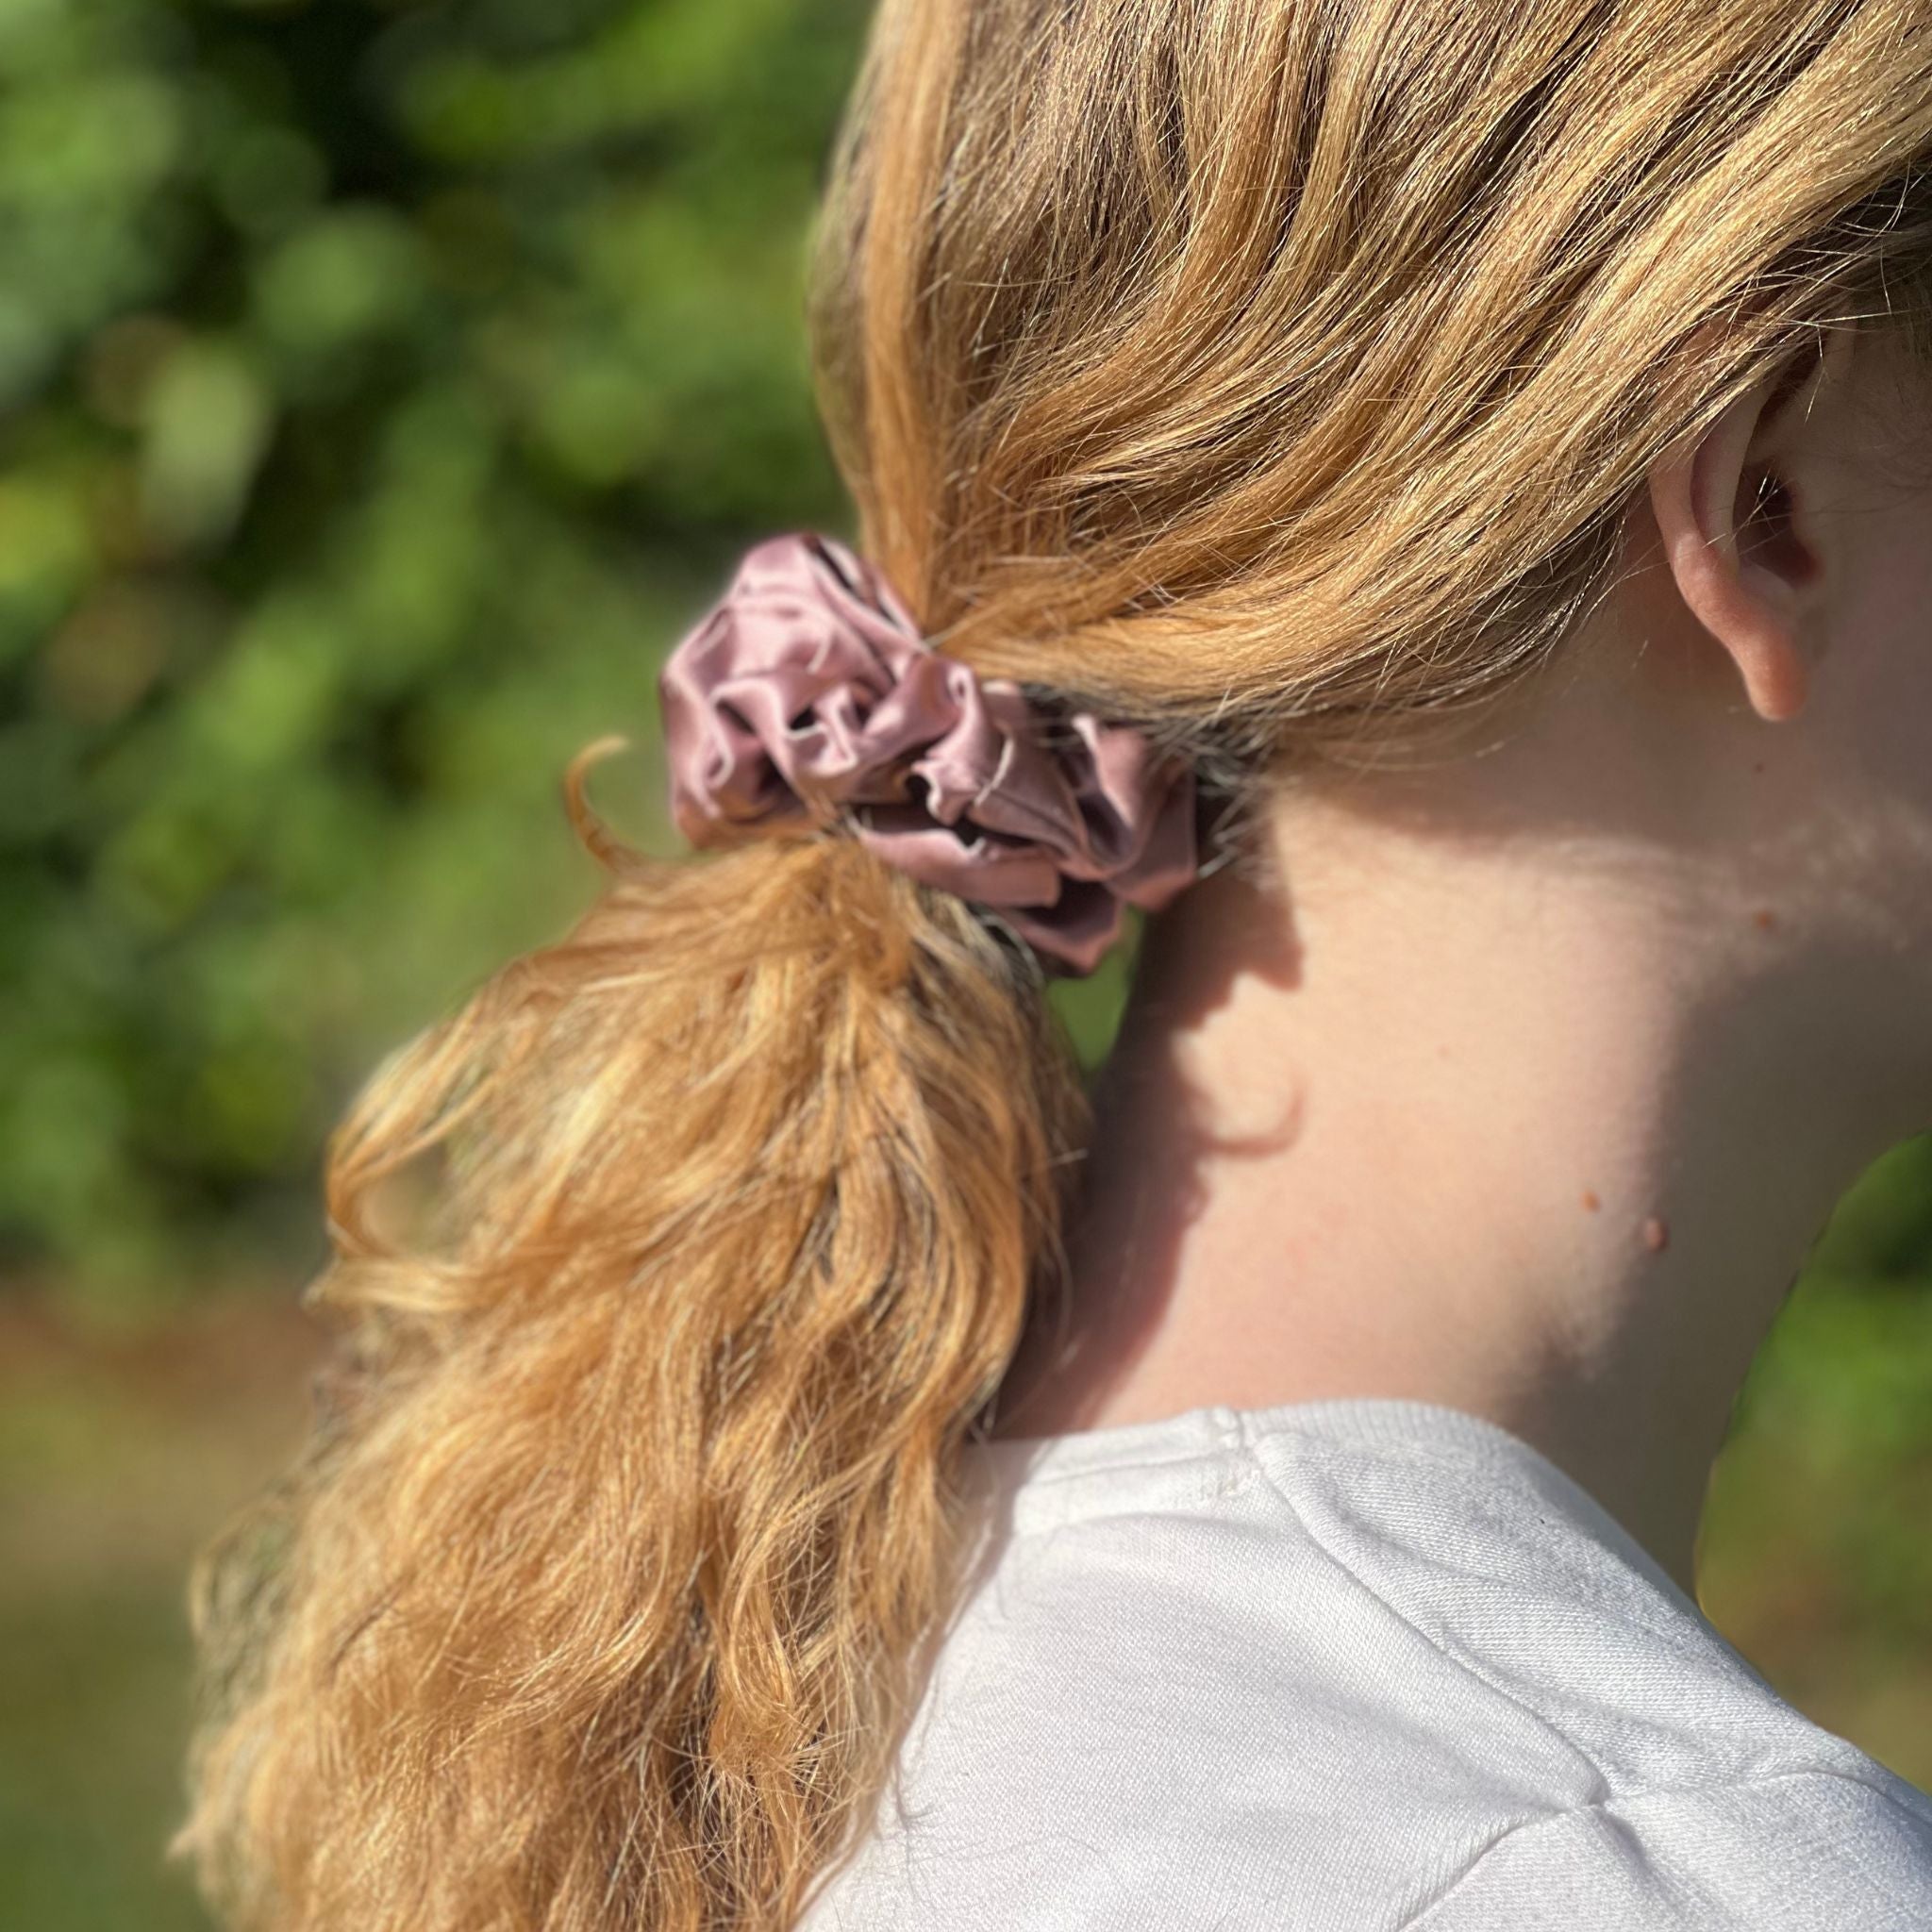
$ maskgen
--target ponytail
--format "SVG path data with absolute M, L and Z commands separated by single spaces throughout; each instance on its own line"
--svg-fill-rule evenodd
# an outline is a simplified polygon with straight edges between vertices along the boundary
M 882 1781 L 908 1698 L 907 1660 L 952 1591 L 958 1451 L 1019 1341 L 1031 1278 L 1056 1241 L 1058 1184 L 1084 1124 L 1076 1069 L 1047 1011 L 1039 965 L 950 896 L 921 888 L 844 835 L 763 841 L 694 865 L 641 862 L 609 846 L 572 776 L 578 829 L 616 874 L 603 899 L 565 941 L 516 962 L 379 1074 L 335 1139 L 327 1178 L 336 1256 L 312 1298 L 342 1325 L 341 1367 L 307 1466 L 203 1566 L 196 1614 L 218 1692 L 195 1761 L 195 1806 L 180 1839 L 233 1925 L 286 1932 L 689 1932 L 789 1924 L 807 1885 Z M 382 1225 L 398 1186 L 433 1160 L 439 1172 L 408 1233 Z

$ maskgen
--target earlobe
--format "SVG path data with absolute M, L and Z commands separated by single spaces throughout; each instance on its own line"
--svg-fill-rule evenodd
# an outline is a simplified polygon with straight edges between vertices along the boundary
M 1808 681 L 1798 633 L 1805 591 L 1817 575 L 1817 564 L 1797 525 L 1799 493 L 1770 445 L 1768 430 L 1795 386 L 1787 378 L 1756 386 L 1699 438 L 1689 439 L 1651 469 L 1650 500 L 1668 565 L 1688 610 L 1732 659 L 1754 710 L 1768 722 L 1790 720 L 1804 709 Z

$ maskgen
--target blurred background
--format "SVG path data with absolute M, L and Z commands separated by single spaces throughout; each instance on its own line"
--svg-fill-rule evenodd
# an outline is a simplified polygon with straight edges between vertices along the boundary
M 0 0 L 0 1927 L 164 1932 L 203 1924 L 160 1850 L 176 1813 L 189 1662 L 182 1584 L 191 1550 L 289 1455 L 304 1425 L 312 1342 L 295 1298 L 323 1257 L 317 1174 L 327 1126 L 377 1059 L 508 956 L 560 931 L 596 888 L 561 816 L 558 778 L 573 752 L 608 730 L 635 733 L 637 750 L 599 773 L 599 801 L 638 843 L 657 844 L 654 669 L 748 541 L 785 527 L 849 528 L 808 391 L 801 311 L 804 232 L 865 10 L 857 0 Z M 1787 1697 L 1919 1784 L 1932 1777 L 1932 1151 L 1917 1142 L 1888 1158 L 1845 1203 L 1756 1368 L 1711 1491 L 1699 1590 L 1707 1612 Z M 1119 973 L 1077 993 L 1068 1014 L 1091 1054 L 1110 1027 Z

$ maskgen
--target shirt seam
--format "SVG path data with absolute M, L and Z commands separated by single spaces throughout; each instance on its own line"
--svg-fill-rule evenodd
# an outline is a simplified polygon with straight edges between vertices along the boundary
M 1075 1432 L 1034 1440 L 1033 1454 L 1010 1473 L 1013 1489 L 1046 1489 L 1106 1476 L 1169 1470 L 1198 1463 L 1211 1465 L 1226 1461 L 1244 1462 L 1246 1443 L 1236 1422 L 1216 1423 L 1213 1441 L 1196 1441 L 1160 1451 L 1144 1451 L 1128 1459 L 1098 1458 L 1090 1463 L 1077 1460 L 1057 1464 L 1057 1452 L 1090 1440 L 1094 1432 Z M 1010 1439 L 984 1438 L 971 1445 L 975 1452 L 1006 1451 L 1019 1446 Z M 990 1472 L 999 1472 L 1000 1462 L 995 1455 L 974 1455 Z
M 1096 1478 L 1168 1470 L 1198 1464 L 1210 1467 L 1220 1462 L 1242 1460 L 1241 1444 L 1228 1444 L 1180 1452 L 1173 1456 L 1098 1464 L 1091 1468 L 1070 1467 L 1024 1471 L 1014 1488 L 1047 1489 Z
M 1862 1775 L 1821 1764 L 1700 1782 L 1654 1785 L 1632 1790 L 1607 1792 L 1604 1796 L 1517 1822 L 1499 1832 L 1432 1898 L 1419 1907 L 1395 1928 L 1395 1932 L 1416 1932 L 1478 1873 L 1493 1853 L 1508 1840 L 1548 1826 L 1588 1817 L 1616 1806 L 1638 1804 L 1657 1797 L 1741 1790 L 1797 1779 L 1825 1777 L 1843 1782 L 1880 1798 L 1918 1825 L 1928 1821 L 1890 1790 Z
M 1587 1768 L 1604 1789 L 1606 1798 L 1616 1795 L 1615 1783 L 1602 1764 L 1543 1714 L 1489 1677 L 1466 1658 L 1456 1655 L 1341 1557 L 1316 1531 L 1292 1498 L 1257 1456 L 1254 1460 L 1265 1482 L 1298 1523 L 1312 1546 L 1360 1591 L 1418 1637 L 1441 1657 L 1489 1691 L 1518 1709 Z
M 1511 1454 L 1505 1446 L 1451 1441 L 1440 1456 L 1434 1446 L 1337 1436 L 1311 1425 L 1284 1424 L 1281 1433 L 1292 1434 L 1303 1450 L 1317 1449 L 1335 1458 L 1360 1457 L 1392 1466 L 1430 1468 L 1451 1461 L 1473 1471 L 1504 1472 L 1528 1484 L 1541 1505 L 1557 1509 L 1565 1523 L 1638 1575 L 1679 1614 L 1690 1614 L 1707 1635 L 1721 1636 L 1693 1594 L 1671 1576 L 1624 1523 L 1583 1485 L 1529 1445 L 1517 1443 L 1532 1459 Z M 1554 1475 L 1557 1493 L 1550 1494 L 1545 1483 Z M 1250 1454 L 1257 1454 L 1257 1445 L 1250 1440 Z

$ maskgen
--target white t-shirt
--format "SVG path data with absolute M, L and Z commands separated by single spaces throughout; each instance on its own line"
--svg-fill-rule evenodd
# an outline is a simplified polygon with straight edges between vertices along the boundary
M 1375 1397 L 1243 1411 L 1222 1407 L 1081 1434 L 974 1445 L 977 1572 L 938 1643 L 878 1815 L 808 1905 L 803 1932 L 1932 1932 L 1932 1799 L 1781 1699 L 1615 1519 L 1541 1453 L 1486 1419 L 1428 1404 Z

